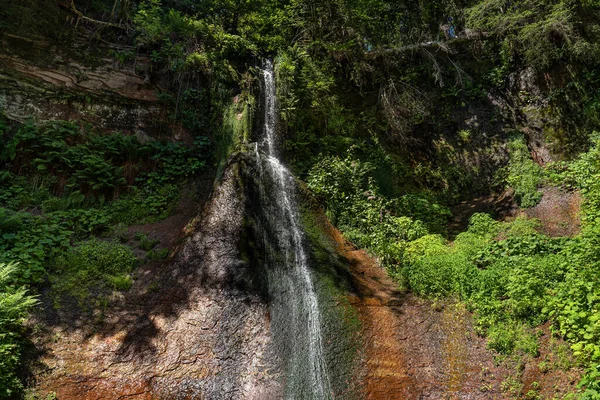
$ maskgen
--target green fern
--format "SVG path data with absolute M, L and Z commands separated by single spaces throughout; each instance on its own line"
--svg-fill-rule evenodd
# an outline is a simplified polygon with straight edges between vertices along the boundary
M 18 272 L 18 264 L 14 263 L 10 263 L 6 264 L 0 263 L 0 398 L 14 398 L 24 388 L 18 378 L 17 373 L 21 363 L 21 355 L 22 339 L 21 334 L 23 321 L 26 317 L 28 312 L 37 302 L 36 298 L 28 294 L 24 288 L 20 288 L 16 289 L 11 286 L 13 277 Z

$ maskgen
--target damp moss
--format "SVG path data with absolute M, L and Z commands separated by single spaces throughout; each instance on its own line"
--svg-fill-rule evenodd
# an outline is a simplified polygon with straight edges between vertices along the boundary
M 215 139 L 216 155 L 218 164 L 217 171 L 217 177 L 221 176 L 229 158 L 242 143 L 247 143 L 250 138 L 253 126 L 254 114 L 256 103 L 255 97 L 249 93 L 245 92 L 234 98 L 231 104 L 226 107 L 223 113 L 223 121 L 221 129 L 217 132 Z
M 358 384 L 360 339 L 361 324 L 357 310 L 352 307 L 349 301 L 348 294 L 353 292 L 352 279 L 347 262 L 336 250 L 336 245 L 331 237 L 327 234 L 325 217 L 319 209 L 310 204 L 310 199 L 301 204 L 302 223 L 308 244 L 310 255 L 310 264 L 315 276 L 315 287 L 317 291 L 322 318 L 323 344 L 325 349 L 327 365 L 332 378 L 331 385 L 336 398 L 352 399 L 360 397 L 360 388 Z

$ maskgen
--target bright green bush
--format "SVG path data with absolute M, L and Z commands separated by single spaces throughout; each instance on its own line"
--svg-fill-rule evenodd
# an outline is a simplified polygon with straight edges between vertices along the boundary
M 506 183 L 515 190 L 515 198 L 521 207 L 528 208 L 535 206 L 541 200 L 542 194 L 538 189 L 544 176 L 543 169 L 533 160 L 525 142 L 523 138 L 519 138 L 513 140 L 510 144 L 510 159 L 508 167 Z
M 348 156 L 344 159 L 335 156 L 324 158 L 309 171 L 307 185 L 316 195 L 325 201 L 327 215 L 344 233 L 354 243 L 371 251 L 394 274 L 400 273 L 406 243 L 428 234 L 429 229 L 445 225 L 449 212 L 446 208 L 421 197 L 412 194 L 389 198 L 382 194 L 375 176 L 377 159 L 363 160 L 358 156 L 360 149 L 357 145 L 348 150 Z
M 133 283 L 133 278 L 129 275 L 117 275 L 115 276 L 108 276 L 107 281 L 111 287 L 115 290 L 120 291 L 126 291 L 130 289 Z
M 58 293 L 71 295 L 83 299 L 89 296 L 89 287 L 106 285 L 117 290 L 125 290 L 131 286 L 131 274 L 138 261 L 130 247 L 122 244 L 92 238 L 79 244 L 68 251 L 56 257 L 53 266 L 53 274 L 51 278 L 54 288 Z
M 452 294 L 455 290 L 455 268 L 459 267 L 460 261 L 449 250 L 441 236 L 437 235 L 428 235 L 410 243 L 406 251 L 406 255 L 404 273 L 406 275 L 410 288 L 417 293 L 424 296 L 447 296 Z
M 472 217 L 468 231 L 460 234 L 450 246 L 439 236 L 430 235 L 408 243 L 404 260 L 404 272 L 408 286 L 421 295 L 428 297 L 458 297 L 467 303 L 474 310 L 479 332 L 489 335 L 489 346 L 505 355 L 516 349 L 531 354 L 536 353 L 535 342 L 528 330 L 547 319 L 542 310 L 547 305 L 551 290 L 564 281 L 564 274 L 567 259 L 563 252 L 566 246 L 563 240 L 548 238 L 535 232 L 532 228 L 533 224 L 523 219 L 508 223 L 498 223 L 485 214 L 476 214 Z
M 550 319 L 553 323 L 553 331 L 566 340 L 580 363 L 588 369 L 580 384 L 582 391 L 581 398 L 596 398 L 599 388 L 598 383 L 600 356 L 600 273 L 600 187 L 597 177 L 600 173 L 600 155 L 598 139 L 594 138 L 595 145 L 589 151 L 573 161 L 553 164 L 545 171 L 550 180 L 571 190 L 580 189 L 584 199 L 582 207 L 583 222 L 582 233 L 574 238 L 549 238 L 537 232 L 538 221 L 520 217 L 509 223 L 495 222 L 488 215 L 476 214 L 472 217 L 468 231 L 459 235 L 453 243 L 448 245 L 438 236 L 426 236 L 406 244 L 404 266 L 406 283 L 416 292 L 429 297 L 446 296 L 458 297 L 467 303 L 475 313 L 477 331 L 487 335 L 489 346 L 504 355 L 517 351 L 536 356 L 538 344 L 533 328 Z M 523 157 L 511 156 L 511 172 L 515 188 L 522 194 L 532 194 L 537 188 L 539 173 L 536 167 L 527 166 L 531 161 L 526 154 L 522 141 L 516 148 Z M 522 178 L 527 175 L 536 179 Z
M 124 272 L 130 272 L 135 265 L 137 260 L 131 249 L 127 246 L 112 242 L 97 240 L 99 239 L 91 239 L 77 245 L 71 252 L 75 255 L 79 262 L 79 269 L 87 269 L 102 274 L 116 274 Z

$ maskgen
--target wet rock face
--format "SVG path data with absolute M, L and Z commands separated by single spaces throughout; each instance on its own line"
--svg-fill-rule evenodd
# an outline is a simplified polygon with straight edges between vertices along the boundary
M 156 293 L 131 295 L 122 311 L 115 310 L 106 320 L 105 329 L 89 338 L 84 330 L 68 332 L 69 338 L 52 350 L 60 356 L 45 361 L 54 369 L 52 378 L 41 384 L 42 389 L 56 392 L 60 399 L 113 399 L 121 396 L 168 399 L 264 399 L 281 398 L 277 362 L 272 352 L 268 305 L 257 272 L 251 270 L 248 262 L 241 259 L 239 245 L 244 228 L 245 194 L 238 163 L 232 163 L 226 171 L 221 182 L 206 207 L 198 229 L 185 245 L 177 260 L 162 278 L 160 287 Z M 84 347 L 72 345 L 77 342 Z

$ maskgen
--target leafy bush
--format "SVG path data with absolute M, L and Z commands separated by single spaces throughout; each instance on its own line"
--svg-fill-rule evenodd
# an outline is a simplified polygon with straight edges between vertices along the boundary
M 104 284 L 117 290 L 128 289 L 131 285 L 131 274 L 138 261 L 130 247 L 114 242 L 102 241 L 95 238 L 80 243 L 67 252 L 56 257 L 53 266 L 54 273 L 52 279 L 54 289 L 61 293 L 67 293 L 83 299 L 89 295 L 88 291 L 90 287 Z
M 508 185 L 514 189 L 515 193 L 515 198 L 521 207 L 528 208 L 535 206 L 541 200 L 542 194 L 538 189 L 544 176 L 543 169 L 536 163 L 532 159 L 524 139 L 520 138 L 513 140 L 510 144 L 510 159 L 508 168 L 506 181 Z
M 399 271 L 407 242 L 428 234 L 428 229 L 443 226 L 450 212 L 444 207 L 415 195 L 406 195 L 389 199 L 383 195 L 375 177 L 377 160 L 362 161 L 357 155 L 358 147 L 354 146 L 348 150 L 348 156 L 344 159 L 335 156 L 324 158 L 309 171 L 307 185 L 316 195 L 325 200 L 327 213 L 330 218 L 345 234 L 348 238 L 360 246 L 366 248 L 379 258 L 382 263 L 394 273 Z M 413 214 L 422 220 L 412 219 Z
M 22 212 L 16 213 L 0 208 L 0 262 L 18 262 L 22 265 L 17 272 L 16 281 L 22 284 L 38 283 L 42 281 L 47 271 L 45 265 L 52 256 L 67 248 L 73 231 L 69 230 L 62 219 L 55 215 L 41 217 Z
M 0 398 L 16 398 L 23 388 L 17 374 L 21 360 L 21 351 L 23 343 L 23 332 L 22 323 L 29 310 L 36 304 L 37 300 L 31 296 L 22 288 L 16 288 L 12 285 L 15 277 L 18 273 L 18 264 L 0 263 Z
M 147 236 L 143 235 L 143 236 L 139 238 L 139 242 L 138 246 L 142 249 L 148 251 L 149 251 L 155 247 L 159 242 L 158 240 L 153 240 L 148 238 Z
M 167 258 L 169 254 L 169 249 L 165 248 L 161 249 L 154 249 L 147 252 L 146 257 L 149 260 L 159 260 Z
M 130 289 L 133 283 L 133 278 L 129 275 L 117 275 L 115 276 L 107 276 L 107 280 L 109 284 L 114 290 L 121 291 L 126 291 Z
M 531 354 L 537 352 L 534 338 L 528 333 L 528 329 L 543 322 L 547 317 L 542 311 L 552 293 L 548 290 L 563 282 L 567 259 L 563 252 L 566 246 L 563 240 L 551 239 L 537 233 L 531 228 L 532 224 L 520 219 L 510 223 L 498 223 L 485 214 L 475 214 L 472 218 L 468 231 L 460 234 L 452 245 L 447 245 L 440 236 L 426 236 L 407 244 L 404 271 L 407 283 L 415 292 L 428 297 L 441 297 L 456 296 L 469 304 L 475 312 L 478 330 L 489 335 L 489 346 L 504 354 L 511 353 L 515 348 Z

